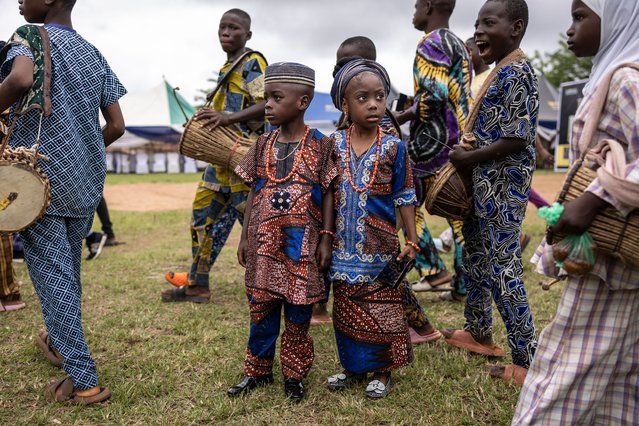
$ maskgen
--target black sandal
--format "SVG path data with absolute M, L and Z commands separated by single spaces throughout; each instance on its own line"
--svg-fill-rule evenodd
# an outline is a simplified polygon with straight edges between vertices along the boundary
M 210 295 L 209 297 L 202 295 L 189 295 L 186 293 L 189 286 L 185 286 L 167 290 L 161 293 L 161 298 L 163 302 L 181 302 L 204 303 L 208 303 L 210 300 Z

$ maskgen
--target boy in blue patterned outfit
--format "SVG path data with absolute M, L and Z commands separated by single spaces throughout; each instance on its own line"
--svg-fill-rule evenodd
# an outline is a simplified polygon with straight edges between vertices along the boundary
M 62 367 L 68 376 L 53 382 L 47 388 L 47 396 L 52 400 L 75 404 L 89 404 L 110 398 L 110 390 L 98 386 L 97 371 L 86 344 L 81 319 L 81 294 L 80 271 L 83 241 L 91 227 L 94 213 L 102 194 L 106 170 L 105 148 L 124 133 L 124 122 L 118 101 L 126 92 L 100 52 L 72 29 L 71 14 L 75 0 L 19 0 L 20 12 L 28 23 L 44 23 L 44 27 L 26 25 L 18 29 L 0 59 L 0 110 L 12 107 L 11 120 L 15 120 L 15 126 L 8 142 L 11 147 L 31 147 L 35 142 L 36 134 L 40 131 L 40 152 L 50 159 L 39 163 L 51 182 L 51 204 L 42 219 L 21 233 L 24 244 L 24 253 L 30 276 L 40 301 L 47 330 L 37 336 L 38 345 L 54 364 Z M 97 112 L 102 111 L 106 124 L 101 130 Z M 30 102 L 34 99 L 40 100 L 37 105 Z
M 475 150 L 467 151 L 458 145 L 449 155 L 450 161 L 460 171 L 472 172 L 474 213 L 466 219 L 462 230 L 466 245 L 464 264 L 468 278 L 468 295 L 464 314 L 466 319 L 464 330 L 447 330 L 443 332 L 447 343 L 484 355 L 503 356 L 505 352 L 492 342 L 492 296 L 505 324 L 513 363 L 491 369 L 491 376 L 522 384 L 535 351 L 537 339 L 524 285 L 520 243 L 521 225 L 525 214 L 535 162 L 535 139 L 538 108 L 537 80 L 532 68 L 519 46 L 528 22 L 528 9 L 525 0 L 488 0 L 481 9 L 476 23 L 475 42 L 485 63 L 498 63 L 484 85 L 489 90 L 479 93 L 468 122 L 473 124 L 472 135 L 464 135 L 464 139 L 475 139 Z

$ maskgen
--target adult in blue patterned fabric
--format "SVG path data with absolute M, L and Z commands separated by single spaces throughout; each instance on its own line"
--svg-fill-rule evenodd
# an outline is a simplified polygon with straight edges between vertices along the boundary
M 51 204 L 43 218 L 21 233 L 24 245 L 24 254 L 30 276 L 40 301 L 47 331 L 39 334 L 36 339 L 45 354 L 54 364 L 61 365 L 68 376 L 51 383 L 47 388 L 47 396 L 55 401 L 79 404 L 88 404 L 105 400 L 110 396 L 109 390 L 98 386 L 97 371 L 86 344 L 81 319 L 81 294 L 80 271 L 83 240 L 90 230 L 95 210 L 101 198 L 106 170 L 105 147 L 124 133 L 124 123 L 118 100 L 126 91 L 97 49 L 85 40 L 72 28 L 71 16 L 74 0 L 34 0 L 20 3 L 20 11 L 28 23 L 44 23 L 44 28 L 27 24 L 16 31 L 0 70 L 0 111 L 12 106 L 11 120 L 16 120 L 14 130 L 9 139 L 10 147 L 32 147 L 36 134 L 41 128 L 40 151 L 50 159 L 39 163 L 51 182 Z M 101 130 L 97 112 L 102 111 L 106 124 Z M 31 100 L 42 100 L 34 105 Z
M 205 303 L 210 301 L 209 273 L 228 237 L 236 220 L 243 221 L 242 213 L 245 207 L 249 189 L 233 171 L 227 167 L 208 165 L 198 186 L 193 203 L 191 232 L 192 242 L 192 260 L 189 272 L 177 272 L 169 271 L 165 276 L 167 281 L 178 288 L 163 291 L 161 295 L 163 302 L 182 302 Z M 266 67 L 266 61 L 262 55 L 256 52 L 249 53 L 235 68 L 234 63 L 247 51 L 246 44 L 252 37 L 250 16 L 241 9 L 231 9 L 224 13 L 220 20 L 218 31 L 219 42 L 228 59 L 219 72 L 219 80 L 229 74 L 226 82 L 214 95 L 212 109 L 205 108 L 196 113 L 194 120 L 200 120 L 207 129 L 212 130 L 219 126 L 235 126 L 245 137 L 256 139 L 264 130 L 264 71 Z
M 503 356 L 503 351 L 492 342 L 492 296 L 506 326 L 508 341 L 512 354 L 512 364 L 491 369 L 491 376 L 522 383 L 535 351 L 537 341 L 533 321 L 524 287 L 520 242 L 521 225 L 525 214 L 535 162 L 535 150 L 534 146 L 538 108 L 537 80 L 531 66 L 519 48 L 528 22 L 528 9 L 525 0 L 488 0 L 481 9 L 476 24 L 475 40 L 483 60 L 489 64 L 497 62 L 495 76 L 482 100 L 481 92 L 474 107 L 479 109 L 472 132 L 476 141 L 476 149 L 469 151 L 457 146 L 450 154 L 449 159 L 460 172 L 472 171 L 474 213 L 465 220 L 462 232 L 466 241 L 464 265 L 468 276 L 468 296 L 465 309 L 466 324 L 463 330 L 447 330 L 443 332 L 447 343 L 486 355 Z

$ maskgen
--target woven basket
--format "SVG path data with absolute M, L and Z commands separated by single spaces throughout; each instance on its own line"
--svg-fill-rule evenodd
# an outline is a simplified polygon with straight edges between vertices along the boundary
M 636 209 L 625 218 L 620 215 L 614 208 L 607 208 L 596 216 L 588 231 L 597 245 L 597 249 L 601 252 L 622 259 L 624 262 L 639 265 L 639 213 Z M 598 176 L 592 164 L 582 158 L 572 166 L 567 176 L 557 200 L 560 204 L 577 198 L 582 195 L 590 184 Z M 562 239 L 566 236 L 548 231 L 547 240 L 549 244 L 553 244 Z
M 211 131 L 203 128 L 201 122 L 190 119 L 186 125 L 180 141 L 179 152 L 184 155 L 197 160 L 201 160 L 212 164 L 229 168 L 232 170 L 238 165 L 255 141 L 242 136 L 236 128 L 220 126 Z
M 425 201 L 425 208 L 431 215 L 435 215 L 454 220 L 464 220 L 472 211 L 472 185 L 469 179 L 464 178 L 460 175 L 452 164 L 448 163 L 440 169 L 439 169 L 433 182 L 426 190 Z

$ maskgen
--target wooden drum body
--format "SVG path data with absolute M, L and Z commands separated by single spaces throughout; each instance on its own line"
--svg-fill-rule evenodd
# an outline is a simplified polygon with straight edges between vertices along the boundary
M 425 209 L 432 215 L 440 216 L 448 219 L 463 220 L 470 215 L 473 209 L 472 200 L 472 184 L 470 179 L 458 173 L 453 164 L 447 163 L 437 173 L 433 184 L 426 188 L 425 201 Z
M 230 126 L 227 127 L 221 126 L 211 131 L 202 127 L 201 121 L 196 121 L 191 118 L 186 125 L 180 141 L 179 152 L 184 155 L 194 159 L 204 161 L 216 165 L 230 168 L 232 170 L 238 165 L 251 146 L 255 143 L 253 140 L 243 137 L 241 133 L 237 128 Z
M 623 217 L 613 207 L 608 207 L 596 215 L 588 230 L 597 246 L 597 250 L 608 255 L 618 258 L 627 263 L 639 266 L 639 212 L 636 208 L 628 216 Z M 597 173 L 593 166 L 583 159 L 581 159 L 574 163 L 568 174 L 556 202 L 563 203 L 573 200 L 581 196 L 596 177 Z M 546 236 L 548 244 L 553 244 L 563 239 L 565 235 L 552 233 L 549 228 Z

